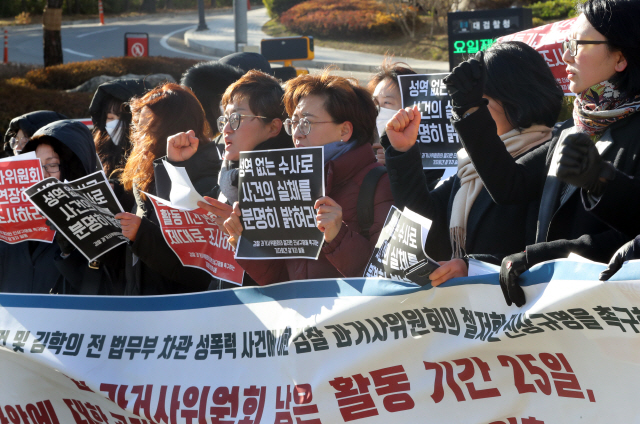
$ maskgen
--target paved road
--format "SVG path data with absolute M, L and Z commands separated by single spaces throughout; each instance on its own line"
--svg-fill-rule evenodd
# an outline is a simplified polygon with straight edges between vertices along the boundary
M 104 57 L 122 56 L 124 52 L 124 33 L 129 32 L 145 32 L 149 34 L 150 44 L 150 54 L 154 56 L 182 57 L 210 59 L 212 56 L 191 51 L 184 46 L 183 39 L 183 33 L 188 29 L 194 28 L 197 24 L 197 14 L 182 14 L 178 15 L 160 15 L 133 19 L 107 20 L 107 24 L 102 26 L 97 23 L 83 22 L 63 25 L 62 32 L 63 57 L 65 63 L 97 59 Z M 27 27 L 9 27 L 9 61 L 16 62 L 43 65 L 42 25 L 31 25 Z M 215 27 L 215 15 L 211 15 L 206 18 L 210 27 Z

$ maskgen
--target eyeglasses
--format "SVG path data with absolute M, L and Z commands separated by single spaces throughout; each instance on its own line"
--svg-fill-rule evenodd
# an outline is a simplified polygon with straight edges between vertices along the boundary
M 60 171 L 60 163 L 52 163 L 50 164 L 46 164 L 42 165 L 43 170 L 44 170 L 49 173 L 56 173 Z
M 19 139 L 14 136 L 15 137 L 11 137 L 9 141 L 11 149 L 15 149 L 20 150 L 25 146 L 28 141 L 28 137 L 23 137 Z
M 571 57 L 575 57 L 577 55 L 577 51 L 578 45 L 583 44 L 608 44 L 608 41 L 596 41 L 584 40 L 570 39 L 562 42 L 563 53 L 569 50 Z
M 296 121 L 289 119 L 284 120 L 284 127 L 287 134 L 291 136 L 299 128 L 301 134 L 306 136 L 310 133 L 311 129 L 311 124 L 335 123 L 335 121 L 327 121 L 311 122 L 306 118 L 304 117 Z
M 230 125 L 232 130 L 237 131 L 241 123 L 241 118 L 246 117 L 268 119 L 264 116 L 248 115 L 244 115 L 236 112 L 229 115 L 229 117 L 224 116 L 220 116 L 217 120 L 217 124 L 219 132 L 222 133 L 227 121 Z

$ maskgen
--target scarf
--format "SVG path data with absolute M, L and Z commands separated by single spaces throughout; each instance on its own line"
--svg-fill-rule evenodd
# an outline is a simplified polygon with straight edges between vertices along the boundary
M 356 140 L 346 142 L 340 141 L 329 143 L 323 146 L 324 154 L 324 162 L 325 166 L 330 161 L 336 159 L 356 146 L 357 142 Z
M 221 196 L 217 199 L 223 202 L 226 202 L 232 205 L 238 200 L 238 186 L 239 170 L 237 166 L 238 162 L 233 163 L 230 161 L 224 160 L 221 167 L 218 178 L 218 183 L 219 184 Z
M 480 193 L 484 186 L 465 149 L 460 149 L 457 154 L 458 158 L 458 169 L 457 174 L 460 179 L 460 188 L 455 195 L 452 207 L 452 213 L 450 221 L 450 239 L 454 258 L 463 257 L 466 244 L 467 225 L 469 214 L 474 202 Z M 552 128 L 541 125 L 534 125 L 523 130 L 514 129 L 500 136 L 508 151 L 512 157 L 517 157 L 550 139 Z
M 640 107 L 640 94 L 633 97 L 625 97 L 621 92 L 617 90 L 613 84 L 608 81 L 604 81 L 589 88 L 577 95 L 574 104 L 573 116 L 575 125 L 581 131 L 593 136 L 601 135 L 608 126 L 636 112 Z

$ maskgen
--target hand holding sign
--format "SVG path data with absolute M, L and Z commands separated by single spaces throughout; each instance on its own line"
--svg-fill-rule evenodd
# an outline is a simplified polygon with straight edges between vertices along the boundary
M 400 152 L 406 152 L 415 144 L 418 136 L 420 123 L 422 117 L 417 105 L 399 110 L 390 121 L 386 124 L 386 132 L 391 144 L 393 148 Z
M 217 226 L 224 231 L 226 231 L 224 225 L 225 220 L 227 220 L 231 214 L 233 210 L 232 206 L 207 196 L 203 197 L 207 202 L 198 201 L 197 205 L 201 208 L 215 216 L 214 220 Z
M 441 266 L 432 272 L 429 277 L 431 280 L 431 286 L 436 287 L 452 278 L 465 277 L 468 275 L 468 270 L 467 265 L 463 259 L 456 258 L 449 261 L 444 261 L 438 262 Z
M 177 162 L 189 160 L 197 151 L 199 144 L 199 139 L 195 136 L 195 132 L 192 130 L 179 133 L 169 137 L 167 140 L 167 158 L 171 161 Z
M 317 210 L 316 222 L 317 220 L 317 226 L 320 231 L 324 233 L 324 238 L 325 242 L 330 243 L 338 234 L 342 225 L 342 207 L 329 197 L 325 196 L 318 199 L 313 207 Z
M 233 206 L 233 210 L 230 214 L 229 218 L 224 221 L 224 227 L 226 231 L 229 235 L 229 242 L 235 249 L 238 240 L 243 231 L 242 223 L 240 219 L 241 213 L 239 203 L 235 202 Z
M 137 233 L 141 223 L 141 218 L 136 215 L 129 213 L 123 212 L 115 215 L 115 219 L 119 219 L 122 230 L 122 234 L 131 241 L 135 241 Z

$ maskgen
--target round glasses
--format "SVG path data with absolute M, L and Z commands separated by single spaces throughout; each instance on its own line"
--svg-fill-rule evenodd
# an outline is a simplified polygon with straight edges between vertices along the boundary
M 241 119 L 244 117 L 257 118 L 268 119 L 264 116 L 248 115 L 244 115 L 236 112 L 229 115 L 228 117 L 223 115 L 217 119 L 217 126 L 220 133 L 222 133 L 224 128 L 228 122 L 232 130 L 237 131 L 241 123 Z
M 571 57 L 575 57 L 577 55 L 577 51 L 578 45 L 583 44 L 608 44 L 608 41 L 596 41 L 584 40 L 570 39 L 562 42 L 563 53 L 569 50 Z
M 289 119 L 285 119 L 284 124 L 285 131 L 288 135 L 292 136 L 295 131 L 299 130 L 301 134 L 306 136 L 310 133 L 311 129 L 311 124 L 335 123 L 335 121 L 327 121 L 311 122 L 306 118 L 304 117 L 296 121 Z
M 60 163 L 52 163 L 50 164 L 46 164 L 42 165 L 42 167 L 46 172 L 51 173 L 56 173 L 60 171 Z
M 22 150 L 28 141 L 28 137 L 23 137 L 19 139 L 14 136 L 15 137 L 11 137 L 9 141 L 11 149 L 16 149 L 16 147 L 18 151 Z

